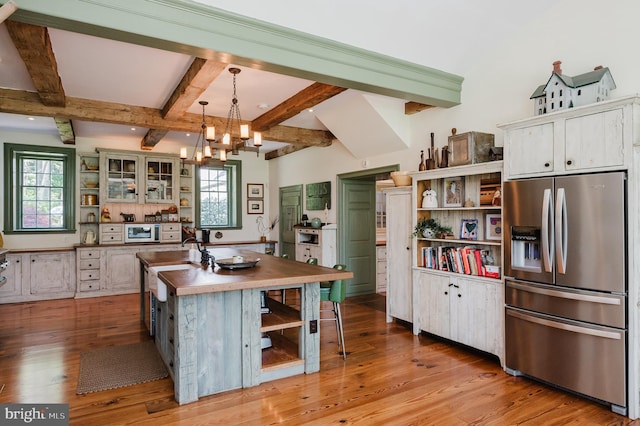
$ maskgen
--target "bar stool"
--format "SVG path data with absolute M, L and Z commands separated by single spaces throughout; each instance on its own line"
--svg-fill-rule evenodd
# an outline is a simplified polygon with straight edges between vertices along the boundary
M 326 301 L 332 302 L 332 309 L 320 309 L 320 312 L 333 312 L 333 318 L 321 318 L 321 320 L 331 320 L 336 322 L 336 329 L 338 340 L 338 344 L 342 351 L 345 362 L 347 353 L 345 347 L 343 326 L 340 308 L 340 303 L 342 303 L 346 296 L 346 280 L 334 280 L 336 281 L 322 282 L 320 284 L 320 298 L 321 302 Z M 346 270 L 346 265 L 342 264 L 336 264 L 333 268 L 342 271 Z

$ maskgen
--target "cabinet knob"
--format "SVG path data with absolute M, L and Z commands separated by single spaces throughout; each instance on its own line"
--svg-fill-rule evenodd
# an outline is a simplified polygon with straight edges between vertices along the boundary
M 550 165 L 549 161 L 548 163 L 547 161 L 544 165 L 544 167 L 549 167 Z
M 173 314 L 169 316 L 170 321 L 171 320 L 174 320 L 174 318 Z
M 35 263 L 35 259 L 32 259 L 32 263 Z
M 572 165 L 572 160 L 569 160 L 565 163 L 568 165 Z
M 411 248 L 410 247 L 406 247 L 406 250 L 411 250 Z
M 460 298 L 463 296 L 460 294 L 458 294 L 458 297 Z
M 448 295 L 448 291 L 445 291 L 444 294 L 447 295 Z

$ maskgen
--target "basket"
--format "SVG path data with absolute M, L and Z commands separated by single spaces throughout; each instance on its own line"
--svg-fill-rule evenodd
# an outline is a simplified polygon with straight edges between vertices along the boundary
M 412 184 L 412 180 L 411 176 L 408 176 L 408 172 L 406 171 L 395 171 L 390 174 L 395 186 L 397 187 L 400 186 L 409 186 Z

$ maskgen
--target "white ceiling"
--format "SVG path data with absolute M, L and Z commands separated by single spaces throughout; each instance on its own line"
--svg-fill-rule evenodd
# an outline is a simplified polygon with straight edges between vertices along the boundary
M 365 0 L 330 0 L 314 5 L 312 14 L 305 2 L 247 0 L 242 2 L 222 0 L 200 0 L 199 2 L 392 56 L 463 76 L 476 59 L 522 25 L 549 9 L 557 1 L 515 2 L 508 0 L 487 0 L 480 2 L 465 0 L 447 0 L 388 2 Z M 162 107 L 194 58 L 187 55 L 54 29 L 49 29 L 60 77 L 67 96 L 157 108 Z M 313 82 L 242 67 L 242 72 L 237 77 L 237 92 L 243 120 L 252 120 L 265 112 L 259 105 L 275 106 Z M 28 73 L 9 36 L 5 24 L 0 24 L 0 87 L 21 90 L 35 91 Z M 76 137 L 131 139 L 137 147 L 148 129 L 73 120 Z M 206 115 L 227 117 L 232 91 L 232 76 L 224 71 L 198 100 L 208 100 Z M 35 117 L 32 122 L 24 116 L 0 113 L 0 129 L 55 134 L 57 130 L 52 118 Z M 326 129 L 313 112 L 305 112 L 281 124 L 312 129 Z M 180 132 L 170 132 L 164 140 L 193 144 L 197 135 L 188 136 Z M 187 111 L 200 114 L 202 108 L 196 101 Z M 263 151 L 279 148 L 282 144 L 265 144 Z M 340 95 L 331 101 L 335 104 Z

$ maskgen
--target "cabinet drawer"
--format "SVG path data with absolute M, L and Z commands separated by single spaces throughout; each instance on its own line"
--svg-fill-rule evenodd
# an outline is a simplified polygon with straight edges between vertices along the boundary
M 80 259 L 99 259 L 100 257 L 100 250 L 95 249 L 97 250 L 81 250 L 80 253 Z
M 99 269 L 100 267 L 100 260 L 98 259 L 83 259 L 85 260 L 80 260 L 79 265 L 79 269 L 82 270 L 90 270 Z
M 80 284 L 80 291 L 83 292 L 98 291 L 100 288 L 100 282 L 97 280 L 88 280 L 86 281 L 81 281 Z
M 181 231 L 181 225 L 178 223 L 164 223 L 162 224 L 161 225 L 161 229 L 162 233 L 168 232 L 172 232 Z
M 104 224 L 100 226 L 100 229 L 101 233 L 117 233 L 121 234 L 123 233 L 124 229 L 123 225 L 119 224 L 105 225 Z
M 81 270 L 80 273 L 80 281 L 91 280 L 99 280 L 100 278 L 100 270 Z
M 176 242 L 181 241 L 181 232 L 179 231 L 170 232 L 166 232 L 162 231 L 160 240 L 163 242 L 176 241 Z
M 101 243 L 105 244 L 110 243 L 119 243 L 123 241 L 123 237 L 122 233 L 102 233 L 101 236 Z

